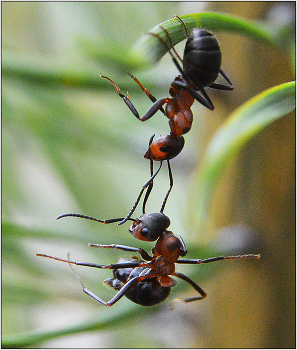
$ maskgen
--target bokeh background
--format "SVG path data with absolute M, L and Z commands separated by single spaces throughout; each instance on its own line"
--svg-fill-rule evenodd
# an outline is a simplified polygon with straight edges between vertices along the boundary
M 197 214 L 191 202 L 200 189 L 196 177 L 200 161 L 209 139 L 231 112 L 251 97 L 268 88 L 294 79 L 294 48 L 295 2 L 6 2 L 2 2 L 2 335 L 10 340 L 29 339 L 18 344 L 25 347 L 72 348 L 295 348 L 295 119 L 293 114 L 278 120 L 254 138 L 226 171 L 219 184 L 203 232 L 192 225 Z M 128 232 L 129 223 L 120 227 L 71 218 L 54 221 L 58 215 L 67 212 L 76 212 L 104 219 L 123 216 L 130 210 L 143 184 L 149 177 L 149 162 L 143 158 L 151 134 L 161 135 L 168 132 L 168 121 L 160 113 L 145 123 L 138 122 L 109 83 L 99 77 L 100 72 L 116 81 L 124 93 L 128 90 L 131 99 L 142 115 L 152 104 L 127 75 L 126 52 L 141 35 L 159 23 L 173 17 L 208 10 L 226 12 L 259 21 L 283 32 L 284 49 L 268 48 L 247 38 L 229 33 L 217 33 L 223 54 L 223 67 L 235 85 L 234 93 L 209 91 L 216 108 L 213 113 L 197 103 L 193 105 L 194 122 L 182 153 L 172 161 L 174 184 L 165 212 L 171 219 L 170 230 L 184 238 L 188 248 L 188 258 L 212 257 L 213 253 L 226 254 L 261 253 L 261 261 L 231 261 L 201 266 L 178 266 L 178 270 L 192 277 L 209 295 L 204 301 L 189 304 L 177 303 L 172 311 L 169 306 L 171 299 L 196 294 L 180 280 L 168 300 L 156 307 L 147 308 L 136 305 L 123 297 L 113 308 L 106 308 L 85 295 L 66 264 L 35 257 L 35 251 L 65 258 L 69 251 L 73 260 L 103 263 L 114 263 L 124 252 L 88 248 L 88 243 L 140 245 Z M 156 97 L 167 96 L 169 86 L 178 71 L 167 54 L 161 61 L 149 70 L 133 72 Z M 85 284 L 106 301 L 115 294 L 102 285 L 103 280 L 110 277 L 110 271 L 76 267 Z M 158 176 L 146 209 L 150 212 L 158 211 L 169 184 L 167 171 L 165 167 Z M 149 251 L 153 244 L 141 241 L 141 246 Z M 184 42 L 176 47 L 182 53 Z M 36 342 L 44 334 L 47 340 Z M 141 205 L 134 214 L 141 214 Z

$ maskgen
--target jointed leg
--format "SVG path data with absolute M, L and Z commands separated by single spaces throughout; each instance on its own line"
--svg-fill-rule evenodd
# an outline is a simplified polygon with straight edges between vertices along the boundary
M 148 90 L 144 88 L 138 80 L 131 75 L 131 76 L 138 84 L 147 95 L 154 103 L 151 107 L 143 117 L 141 117 L 131 101 L 128 94 L 125 97 L 125 95 L 121 93 L 120 88 L 109 78 L 100 74 L 101 77 L 108 80 L 115 88 L 118 94 L 123 100 L 131 111 L 136 117 L 138 119 L 142 121 L 145 121 L 152 117 L 158 110 L 161 110 L 165 115 L 165 111 L 162 107 L 164 104 L 168 102 L 168 98 L 164 98 L 159 100 L 156 100 L 156 98 L 148 92 Z
M 170 162 L 168 159 L 167 162 L 168 170 L 169 172 L 170 186 L 168 191 L 163 202 L 160 212 L 163 213 L 168 197 L 172 189 L 173 185 L 173 178 L 171 169 Z
M 143 203 L 143 215 L 145 212 L 145 207 L 148 199 L 153 187 L 153 181 L 151 181 L 151 182 L 147 189 Z M 151 178 L 153 175 L 153 161 L 154 160 L 150 159 L 150 168 Z
M 128 290 L 134 286 L 139 282 L 140 277 L 136 277 L 127 282 L 116 294 L 112 299 L 106 302 L 95 294 L 92 291 L 85 287 L 80 277 L 71 264 L 69 264 L 69 266 L 80 284 L 82 288 L 84 293 L 85 293 L 97 301 L 106 306 L 111 306 L 115 304 L 119 299 L 123 297 Z
M 208 86 L 213 89 L 225 90 L 229 90 L 230 91 L 234 90 L 234 87 L 230 79 L 225 72 L 221 69 L 220 68 L 220 73 L 223 77 L 229 84 L 229 86 L 217 83 L 212 83 L 212 84 Z
M 139 113 L 138 112 L 130 100 L 128 94 L 126 97 L 125 95 L 121 93 L 120 89 L 111 79 L 106 76 L 103 76 L 101 73 L 100 76 L 101 77 L 108 80 L 115 88 L 119 96 L 121 97 L 128 107 L 137 118 L 140 119 Z
M 113 244 L 108 245 L 96 244 L 88 244 L 89 247 L 102 248 L 114 249 L 132 252 L 139 253 L 144 260 L 150 261 L 152 258 L 144 249 L 121 245 Z
M 247 259 L 251 258 L 258 259 L 260 258 L 260 254 L 244 254 L 246 255 L 228 256 L 226 257 L 222 256 L 205 259 L 179 259 L 176 261 L 177 263 L 186 264 L 198 264 L 209 263 L 222 260 L 226 260 L 243 259 Z
M 189 298 L 181 299 L 174 299 L 174 301 L 178 301 L 180 300 L 184 302 L 190 302 L 204 299 L 207 295 L 203 290 L 202 288 L 201 288 L 193 281 L 188 277 L 180 273 L 176 272 L 172 275 L 178 277 L 189 283 L 200 295 L 200 296 L 193 297 Z
M 133 268 L 140 266 L 146 266 L 144 262 L 138 261 L 132 261 L 107 265 L 102 265 L 93 263 L 81 262 L 63 259 L 56 257 L 44 254 L 36 253 L 36 256 L 38 256 L 53 259 L 62 262 L 79 266 L 91 267 L 103 269 L 109 269 L 128 268 L 130 267 Z
M 162 166 L 162 161 L 160 161 L 160 165 L 158 169 L 154 175 L 145 183 L 134 205 L 131 210 L 128 214 L 122 221 L 118 223 L 118 225 L 122 225 L 124 223 L 129 219 L 134 212 L 139 202 L 144 191 L 150 184 L 153 180 L 160 170 Z

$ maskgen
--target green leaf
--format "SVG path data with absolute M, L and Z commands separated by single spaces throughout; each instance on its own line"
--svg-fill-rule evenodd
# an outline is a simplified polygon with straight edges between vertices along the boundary
M 216 31 L 225 31 L 246 36 L 258 41 L 263 44 L 268 45 L 277 45 L 277 42 L 271 32 L 266 29 L 263 24 L 254 21 L 248 20 L 238 16 L 216 12 L 206 12 L 202 13 L 197 13 L 181 16 L 180 17 L 184 23 L 189 33 L 196 27 Z M 141 68 L 154 64 L 167 52 L 170 46 L 174 46 L 183 40 L 187 37 L 183 25 L 178 18 L 172 18 L 152 28 L 148 33 L 153 33 L 158 35 L 165 41 L 168 46 L 168 49 L 154 35 L 146 34 L 139 39 L 133 46 L 130 51 L 130 56 L 134 63 L 136 65 Z M 168 36 L 161 27 L 161 26 L 167 30 L 171 40 L 171 45 L 170 45 Z
M 192 199 L 191 203 L 197 214 L 195 220 L 195 225 L 203 225 L 206 219 L 211 199 L 218 181 L 223 173 L 224 170 L 247 143 L 253 137 L 271 123 L 289 113 L 295 109 L 295 82 L 289 82 L 269 89 L 261 93 L 248 101 L 235 111 L 231 115 L 214 135 L 211 140 L 204 154 L 204 157 L 200 165 L 198 176 L 195 181 L 197 188 L 199 188 L 198 195 Z

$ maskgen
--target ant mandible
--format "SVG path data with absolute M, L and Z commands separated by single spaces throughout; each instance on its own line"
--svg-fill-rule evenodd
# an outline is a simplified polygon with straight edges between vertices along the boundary
M 249 255 L 229 256 L 225 257 L 221 256 L 202 260 L 200 259 L 179 259 L 180 256 L 185 256 L 187 252 L 184 242 L 180 236 L 175 236 L 172 232 L 167 230 L 170 224 L 169 218 L 161 213 L 154 213 L 150 214 L 145 214 L 134 220 L 129 230 L 136 238 L 146 241 L 157 241 L 155 246 L 152 250 L 153 256 L 150 256 L 144 249 L 114 244 L 110 245 L 89 244 L 90 247 L 116 249 L 140 254 L 142 259 L 130 258 L 121 258 L 116 264 L 104 265 L 74 261 L 69 260 L 69 255 L 67 260 L 48 255 L 36 253 L 36 255 L 68 263 L 82 287 L 83 292 L 102 304 L 106 306 L 112 306 L 121 298 L 125 296 L 132 301 L 143 306 L 151 306 L 156 305 L 162 302 L 169 296 L 171 289 L 177 282 L 169 276 L 177 277 L 189 283 L 200 295 L 195 297 L 183 299 L 184 302 L 190 302 L 206 298 L 206 293 L 193 281 L 188 277 L 180 273 L 175 271 L 175 263 L 186 264 L 200 264 L 223 260 L 254 258 L 259 258 L 259 255 L 247 254 Z M 77 272 L 73 269 L 71 264 L 81 266 L 93 267 L 97 268 L 113 270 L 114 278 L 105 280 L 104 284 L 118 291 L 114 297 L 106 302 L 84 286 Z M 121 218 L 106 220 L 101 220 L 78 214 L 63 214 L 56 219 L 68 216 L 74 216 L 89 219 L 103 223 L 111 223 L 121 220 Z

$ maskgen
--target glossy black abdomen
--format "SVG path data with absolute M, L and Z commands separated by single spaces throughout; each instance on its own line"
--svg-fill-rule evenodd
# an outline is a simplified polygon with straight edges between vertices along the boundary
M 191 80 L 197 87 L 206 87 L 213 83 L 217 78 L 220 72 L 221 64 L 221 51 L 217 39 L 210 33 L 204 29 L 200 29 L 194 28 L 186 43 L 183 60 L 183 71 L 187 78 Z

